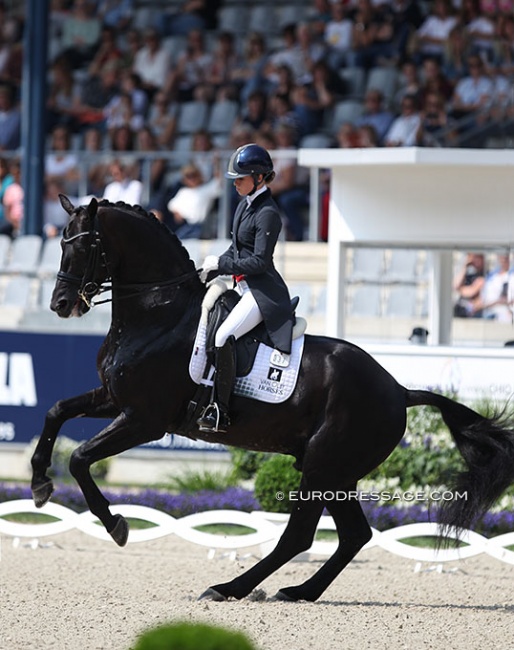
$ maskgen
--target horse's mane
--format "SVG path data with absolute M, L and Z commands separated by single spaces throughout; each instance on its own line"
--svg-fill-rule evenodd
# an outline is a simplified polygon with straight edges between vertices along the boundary
M 184 262 L 187 262 L 194 267 L 194 263 L 191 259 L 187 250 L 184 246 L 179 238 L 161 221 L 150 211 L 145 210 L 141 205 L 131 205 L 121 201 L 115 203 L 111 202 L 106 199 L 101 199 L 98 203 L 99 208 L 112 208 L 127 212 L 133 216 L 140 217 L 155 225 L 156 228 L 160 229 L 159 235 L 167 238 L 176 251 L 176 252 Z

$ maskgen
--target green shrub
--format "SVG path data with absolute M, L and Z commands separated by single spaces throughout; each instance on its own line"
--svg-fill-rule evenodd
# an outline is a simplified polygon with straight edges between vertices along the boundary
M 208 470 L 198 471 L 189 470 L 180 475 L 168 478 L 168 486 L 170 490 L 179 493 L 192 493 L 204 490 L 220 492 L 225 491 L 227 488 L 236 486 L 238 482 L 234 472 L 212 471 Z
M 258 452 L 232 447 L 230 451 L 234 472 L 236 477 L 241 480 L 247 480 L 253 478 L 257 471 L 268 458 L 270 458 L 271 454 L 264 452 Z
M 299 486 L 301 477 L 301 473 L 293 467 L 294 460 L 291 456 L 278 455 L 274 455 L 263 463 L 257 472 L 255 478 L 255 484 L 254 493 L 256 498 L 264 511 L 287 513 L 291 512 L 292 504 L 288 499 L 289 492 L 297 490 Z M 277 495 L 282 495 L 284 498 L 277 498 Z
M 243 633 L 205 624 L 197 624 L 184 622 L 174 624 L 162 625 L 147 631 L 140 635 L 133 650 L 256 650 L 255 647 Z

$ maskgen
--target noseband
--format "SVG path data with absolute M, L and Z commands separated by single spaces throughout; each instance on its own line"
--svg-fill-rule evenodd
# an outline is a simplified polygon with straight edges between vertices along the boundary
M 62 238 L 62 242 L 66 245 L 81 237 L 90 237 L 90 246 L 88 260 L 82 277 L 62 271 L 57 272 L 57 280 L 79 287 L 78 297 L 90 308 L 96 305 L 111 302 L 113 298 L 92 302 L 94 297 L 112 289 L 112 279 L 109 264 L 105 253 L 97 226 L 97 219 L 95 216 L 95 228 L 72 236 L 68 238 Z M 196 269 L 177 277 L 159 282 L 149 282 L 125 284 L 118 284 L 118 288 L 135 289 L 134 293 L 124 294 L 121 298 L 128 298 L 141 295 L 141 290 L 154 291 L 166 286 L 179 285 L 199 275 Z M 97 277 L 100 269 L 104 269 L 107 273 L 106 281 L 98 283 L 93 278 Z

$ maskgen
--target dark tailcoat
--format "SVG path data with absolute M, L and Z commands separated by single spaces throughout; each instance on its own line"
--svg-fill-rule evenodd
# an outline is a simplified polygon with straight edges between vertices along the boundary
M 219 257 L 219 274 L 244 275 L 261 312 L 269 335 L 276 348 L 283 352 L 290 353 L 293 322 L 289 293 L 284 281 L 274 266 L 273 256 L 275 247 L 282 225 L 278 208 L 269 190 L 261 194 L 248 206 L 246 200 L 242 200 L 236 209 L 233 226 L 232 242 L 227 251 Z

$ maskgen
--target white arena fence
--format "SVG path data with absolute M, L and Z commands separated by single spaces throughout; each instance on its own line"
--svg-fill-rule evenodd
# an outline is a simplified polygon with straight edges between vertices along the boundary
M 286 526 L 288 515 L 255 511 L 251 513 L 229 510 L 213 510 L 177 518 L 149 507 L 134 505 L 118 505 L 111 508 L 112 513 L 151 523 L 152 527 L 130 530 L 128 543 L 143 542 L 174 534 L 185 540 L 212 549 L 229 549 L 233 550 L 259 546 L 263 556 L 271 551 Z M 505 547 L 514 544 L 514 531 L 488 539 L 474 531 L 465 531 L 460 538 L 466 545 L 459 548 L 437 549 L 411 546 L 400 540 L 415 537 L 436 537 L 437 525 L 433 523 L 415 523 L 383 531 L 373 530 L 373 537 L 363 550 L 377 547 L 405 558 L 422 562 L 444 562 L 460 560 L 485 553 L 501 561 L 514 565 L 514 552 Z M 15 538 L 39 538 L 66 532 L 75 529 L 93 537 L 108 541 L 113 540 L 90 511 L 76 513 L 63 505 L 48 503 L 41 509 L 37 509 L 31 500 L 13 500 L 0 504 L 0 533 Z M 252 533 L 240 535 L 220 535 L 196 530 L 197 527 L 212 524 L 232 524 L 254 529 Z M 327 557 L 333 554 L 337 547 L 337 541 L 315 541 L 307 553 L 301 554 L 300 559 Z M 56 520 L 48 523 L 20 523 L 7 520 L 6 516 L 27 513 L 45 514 Z M 331 516 L 323 516 L 317 530 L 335 530 L 335 524 Z

